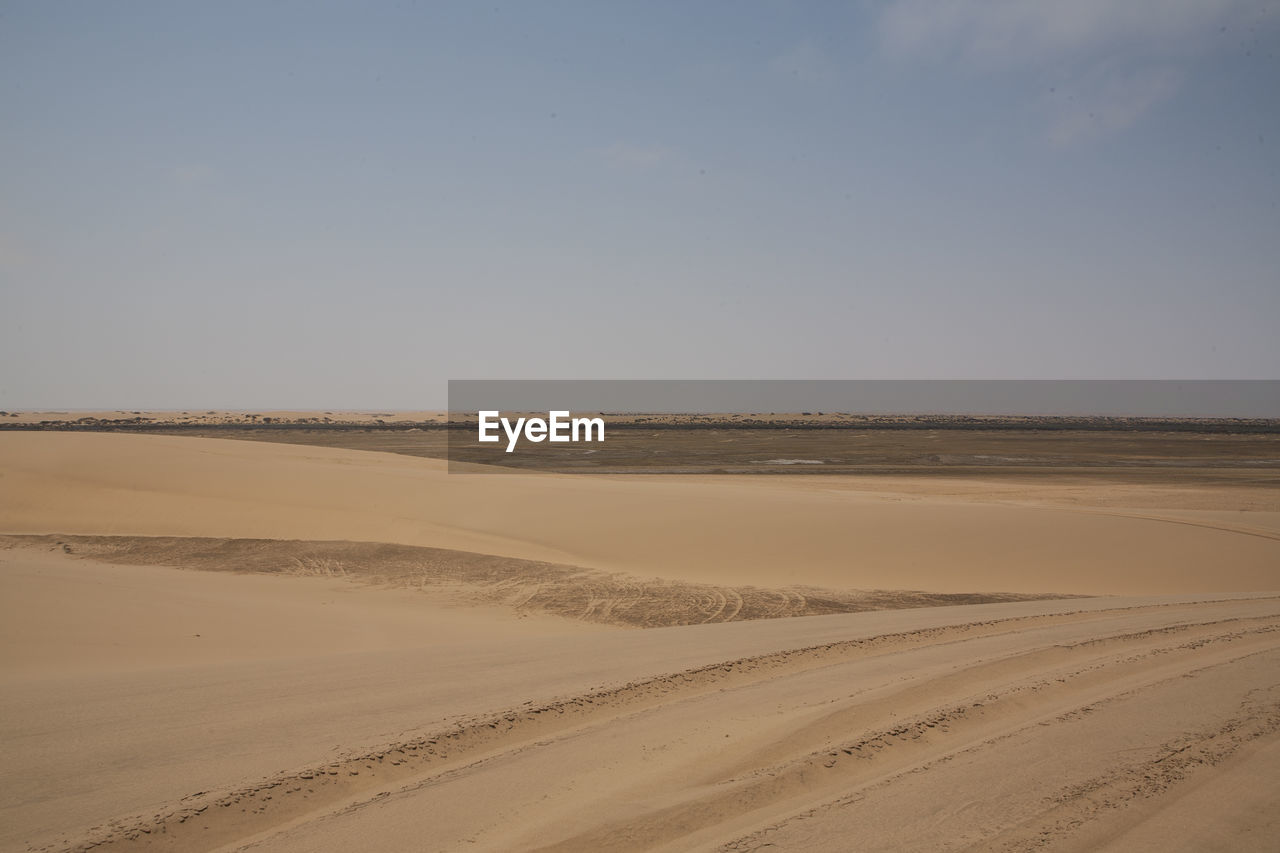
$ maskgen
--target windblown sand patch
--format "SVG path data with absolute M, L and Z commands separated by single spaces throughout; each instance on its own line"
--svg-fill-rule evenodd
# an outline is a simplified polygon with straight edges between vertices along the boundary
M 99 561 L 129 565 L 161 565 L 186 569 L 329 577 L 421 590 L 443 600 L 467 604 L 502 604 L 524 614 L 538 612 L 592 622 L 645 628 L 931 606 L 1029 600 L 1054 596 L 1007 593 L 937 593 L 896 590 L 842 590 L 802 587 L 772 589 L 749 586 L 718 586 L 657 578 L 643 579 L 577 567 L 445 549 L 379 543 L 165 537 L 0 536 L 0 547 L 55 549 Z

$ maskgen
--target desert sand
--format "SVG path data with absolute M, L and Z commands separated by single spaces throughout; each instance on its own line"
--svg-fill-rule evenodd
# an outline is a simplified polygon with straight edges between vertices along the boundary
M 1280 507 L 1273 486 L 909 478 L 696 476 L 450 475 L 439 460 L 349 450 L 158 435 L 0 433 L 0 704 L 5 761 L 0 772 L 0 849 L 239 850 L 901 850 L 1270 850 L 1280 809 Z M 937 594 L 1008 593 L 1010 599 L 921 608 L 906 590 Z
M 1280 504 L 1261 502 L 1251 490 L 1248 512 L 1214 502 L 1168 509 L 1157 487 L 1138 497 L 1157 506 L 1095 506 L 1076 489 L 1072 505 L 1002 493 L 1000 502 L 982 500 L 983 493 L 958 494 L 950 480 L 940 486 L 953 494 L 930 493 L 931 480 L 869 481 L 838 477 L 580 476 L 519 473 L 450 476 L 444 461 L 340 449 L 181 437 L 119 434 L 18 432 L 0 435 L 4 521 L 0 532 L 156 535 L 385 542 L 429 546 L 698 582 L 898 589 L 1119 594 L 1272 589 L 1278 585 L 1275 568 L 1280 564 Z M 1218 559 L 1229 546 L 1231 560 Z

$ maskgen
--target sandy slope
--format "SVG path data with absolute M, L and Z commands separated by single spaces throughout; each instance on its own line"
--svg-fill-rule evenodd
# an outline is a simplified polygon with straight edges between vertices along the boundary
M 19 621 L 5 640 L 0 707 L 7 756 L 0 780 L 0 848 L 15 849 L 77 839 L 109 842 L 104 848 L 194 850 L 261 842 L 264 850 L 437 849 L 626 849 L 715 847 L 745 837 L 802 837 L 832 850 L 850 833 L 890 848 L 903 839 L 985 839 L 1053 826 L 1055 839 L 1072 840 L 1071 823 L 1045 804 L 1058 801 L 1071 820 L 1098 808 L 1085 792 L 1103 784 L 1111 802 L 1146 804 L 1211 762 L 1229 791 L 1235 762 L 1248 774 L 1252 744 L 1268 744 L 1280 722 L 1280 600 L 1102 599 L 974 605 L 627 631 L 548 620 L 532 623 L 486 611 L 405 610 L 404 593 L 317 579 L 279 579 L 109 565 L 52 553 L 9 551 L 0 565 L 6 621 L 18 619 L 42 592 L 60 586 L 58 618 Z M 1169 775 L 1156 790 L 1143 789 L 1152 768 Z M 867 822 L 888 804 L 901 819 Z M 114 829 L 89 827 L 131 815 Z
M 264 832 L 247 848 L 280 851 L 342 850 L 374 836 L 383 850 L 531 850 L 856 849 L 1090 849 L 1076 832 L 1096 814 L 1159 798 L 1211 766 L 1223 791 L 1211 795 L 1199 817 L 1234 849 L 1269 849 L 1264 820 L 1216 821 L 1210 817 L 1234 803 L 1231 791 L 1273 767 L 1248 767 L 1256 752 L 1280 741 L 1280 645 L 1277 602 L 1263 604 L 1204 605 L 1176 610 L 1121 610 L 1098 618 L 1046 617 L 1015 625 L 969 625 L 931 633 L 905 632 L 884 641 L 778 654 L 733 668 L 662 678 L 622 695 L 568 705 L 586 712 L 559 727 L 518 716 L 504 733 L 471 753 L 424 761 L 419 775 L 316 812 L 282 829 Z M 1268 815 L 1280 802 L 1275 786 L 1253 793 L 1252 812 Z M 1200 849 L 1193 840 L 1164 834 L 1165 849 Z M 1139 810 L 1132 824 L 1114 816 L 1122 832 L 1139 833 L 1148 822 Z M 375 759 L 357 762 L 363 772 L 377 772 Z M 217 831 L 217 813 L 201 825 Z
M 0 532 L 127 534 L 359 540 L 432 546 L 713 583 L 975 591 L 1119 593 L 1252 590 L 1280 588 L 1280 513 L 1274 503 L 1246 512 L 1228 505 L 1164 511 L 1089 504 L 1088 497 L 1071 507 L 1008 499 L 996 504 L 966 496 L 932 494 L 920 483 L 915 493 L 871 491 L 848 479 L 769 477 L 686 478 L 529 475 L 451 476 L 438 461 L 365 452 L 196 438 L 112 434 L 0 433 Z
M 311 571 L 270 576 L 93 561 L 39 540 L 0 553 L 0 848 L 132 850 L 775 849 L 1267 849 L 1280 803 L 1280 597 L 1249 591 L 1280 588 L 1280 514 L 1268 493 L 1079 484 L 1068 493 L 1035 484 L 812 478 L 624 478 L 527 475 L 450 477 L 438 462 L 372 453 L 161 436 L 0 433 L 0 533 L 220 536 L 405 543 L 662 576 L 715 589 L 795 586 L 1138 593 L 1142 596 L 984 604 L 629 630 L 560 618 L 555 611 L 457 605 L 463 598 L 436 592 L 463 576 L 520 585 L 486 558 L 433 553 L 408 567 L 445 576 L 415 590 L 360 584 Z M 305 569 L 365 560 L 377 547 L 342 543 L 308 555 Z M 562 595 L 578 582 L 615 596 L 593 573 L 554 575 Z M 242 542 L 224 553 L 250 561 Z

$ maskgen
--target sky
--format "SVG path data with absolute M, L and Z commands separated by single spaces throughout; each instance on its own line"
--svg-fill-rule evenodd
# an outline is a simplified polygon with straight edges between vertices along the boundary
M 1280 0 L 889 0 L 838 3 L 762 2 L 0 2 L 0 408 L 443 408 L 448 379 L 1278 379 L 1280 369 Z

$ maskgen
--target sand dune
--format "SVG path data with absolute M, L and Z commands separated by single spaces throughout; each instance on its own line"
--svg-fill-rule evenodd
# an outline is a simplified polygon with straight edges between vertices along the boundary
M 0 535 L 0 565 L 0 849 L 9 850 L 880 850 L 1269 849 L 1280 807 L 1280 596 L 1280 511 L 1267 488 L 990 481 L 918 478 L 453 476 L 432 460 L 332 449 L 162 436 L 0 433 Z M 989 591 L 1113 593 L 1113 597 L 1015 601 L 807 615 L 818 611 L 964 600 Z
M 423 612 L 423 620 L 408 620 L 403 593 L 314 578 L 279 579 L 102 564 L 61 554 L 5 551 L 6 619 L 50 580 L 64 581 L 65 621 L 18 623 L 4 666 L 5 763 L 0 810 L 4 849 L 94 844 L 94 849 L 350 850 L 376 842 L 377 849 L 701 849 L 771 840 L 783 849 L 853 836 L 869 846 L 930 848 L 1034 836 L 1047 826 L 1053 838 L 1069 841 L 1080 816 L 1151 798 L 1149 776 L 1157 772 L 1160 792 L 1212 765 L 1225 785 L 1280 728 L 1280 598 L 1217 600 L 1171 597 L 984 604 L 629 631 L 502 618 L 494 611 Z M 137 620 L 122 644 L 96 650 L 91 675 L 74 659 L 119 625 L 118 612 L 130 605 L 161 614 L 187 603 L 181 621 Z M 38 673 L 25 653 L 44 646 Z
M 916 492 L 873 490 L 853 478 L 569 476 L 541 474 L 448 475 L 442 462 L 386 454 L 210 439 L 116 434 L 9 433 L 0 437 L 0 532 L 158 535 L 372 541 L 439 547 L 695 582 L 844 588 L 1125 594 L 1274 589 L 1280 584 L 1280 506 L 1241 512 L 1232 507 L 1154 511 L 1081 503 L 1074 507 L 929 494 L 928 483 L 913 483 Z

